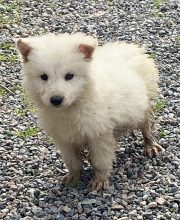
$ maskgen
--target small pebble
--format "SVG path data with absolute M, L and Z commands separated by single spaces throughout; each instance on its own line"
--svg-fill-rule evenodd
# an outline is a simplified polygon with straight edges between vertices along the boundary
M 156 208 L 157 206 L 157 202 L 150 202 L 147 206 L 148 210 L 150 208 Z

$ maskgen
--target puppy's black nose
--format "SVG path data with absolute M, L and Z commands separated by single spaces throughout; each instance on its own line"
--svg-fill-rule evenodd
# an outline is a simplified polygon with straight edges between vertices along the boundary
M 50 99 L 50 103 L 56 106 L 60 105 L 62 102 L 63 101 L 63 97 L 59 96 L 52 96 Z

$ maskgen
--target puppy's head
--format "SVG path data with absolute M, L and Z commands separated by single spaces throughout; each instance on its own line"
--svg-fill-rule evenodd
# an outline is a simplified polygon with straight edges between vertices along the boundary
M 80 100 L 88 86 L 90 70 L 90 63 L 93 57 L 93 53 L 97 43 L 95 39 L 80 33 L 70 35 L 66 34 L 57 35 L 51 34 L 42 36 L 23 39 L 19 39 L 16 43 L 18 51 L 20 52 L 23 70 L 23 81 L 24 87 L 33 102 L 40 107 L 46 106 L 52 108 L 58 107 L 60 108 L 67 107 Z

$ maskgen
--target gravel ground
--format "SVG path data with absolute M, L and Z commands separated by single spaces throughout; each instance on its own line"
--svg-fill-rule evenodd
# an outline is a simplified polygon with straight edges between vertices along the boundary
M 178 27 L 180 23 L 180 6 L 177 1 L 151 0 L 118 0 L 82 0 L 78 1 L 70 0 L 49 0 L 30 0 L 18 1 L 0 0 L 0 100 L 0 219 L 9 220 L 29 219 L 60 220 L 69 220 L 74 219 L 83 220 L 87 219 L 98 220 L 142 220 L 176 220 L 180 219 L 180 210 L 179 206 L 180 198 L 180 152 L 178 120 L 180 113 L 178 106 L 180 100 L 179 85 L 179 66 L 180 54 L 178 50 L 180 46 L 180 37 Z M 103 42 L 118 40 L 123 40 L 140 44 L 146 47 L 148 53 L 156 60 L 160 73 L 161 80 L 160 84 L 161 92 L 156 106 L 158 113 L 158 124 L 156 134 L 160 142 L 167 150 L 157 158 L 151 160 L 142 156 L 142 139 L 138 134 L 138 141 L 134 141 L 130 136 L 125 138 L 120 142 L 122 148 L 118 148 L 111 180 L 112 184 L 109 189 L 103 192 L 90 192 L 87 186 L 89 179 L 92 175 L 91 170 L 87 165 L 82 183 L 76 188 L 66 188 L 61 184 L 60 179 L 67 171 L 59 153 L 50 139 L 37 126 L 36 108 L 27 104 L 28 100 L 22 91 L 21 84 L 20 66 L 12 40 L 13 37 L 35 35 L 50 31 L 60 33 L 81 31 L 96 36 Z

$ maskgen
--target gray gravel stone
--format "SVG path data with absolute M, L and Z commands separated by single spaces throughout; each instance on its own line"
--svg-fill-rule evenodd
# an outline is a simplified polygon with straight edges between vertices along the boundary
M 82 201 L 82 204 L 85 205 L 92 204 L 96 203 L 96 200 L 94 199 L 90 199 Z
M 157 207 L 157 203 L 155 202 L 150 202 L 147 206 L 148 210 L 149 208 L 152 209 Z
M 128 217 L 120 217 L 122 218 L 118 218 L 118 220 L 128 220 Z

